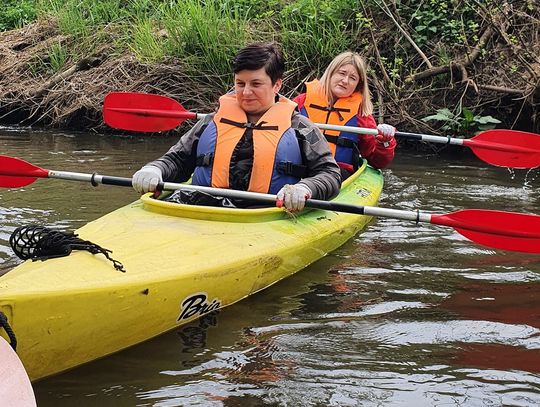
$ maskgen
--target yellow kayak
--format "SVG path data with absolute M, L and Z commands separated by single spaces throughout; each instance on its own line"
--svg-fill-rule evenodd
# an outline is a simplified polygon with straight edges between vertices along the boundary
M 126 273 L 119 272 L 103 255 L 74 250 L 69 256 L 40 261 L 26 261 L 0 278 L 0 311 L 6 316 L 18 342 L 17 352 L 32 381 L 66 370 L 141 342 L 193 320 L 206 313 L 232 304 L 300 270 L 339 247 L 366 226 L 371 217 L 324 210 L 307 210 L 293 217 L 280 208 L 241 209 L 192 206 L 157 200 L 147 194 L 139 200 L 89 223 L 76 231 L 80 238 L 90 241 L 112 251 L 112 257 L 123 264 Z M 363 167 L 344 183 L 341 192 L 333 201 L 357 205 L 376 205 L 383 186 L 382 174 L 364 163 Z M 4 330 L 0 327 L 0 335 L 6 337 Z

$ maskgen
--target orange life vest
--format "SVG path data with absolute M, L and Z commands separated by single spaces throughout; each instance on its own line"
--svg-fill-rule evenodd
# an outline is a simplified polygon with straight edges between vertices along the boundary
M 357 126 L 357 115 L 362 103 L 363 97 L 359 92 L 355 92 L 348 97 L 339 99 L 329 108 L 327 99 L 323 92 L 318 80 L 314 80 L 306 83 L 306 96 L 303 108 L 299 112 L 315 123 L 332 124 L 346 126 Z M 329 143 L 329 147 L 337 161 L 352 164 L 358 159 L 353 155 L 358 153 L 356 146 L 359 136 L 355 133 L 350 133 L 333 130 L 324 130 L 323 133 Z
M 245 111 L 238 105 L 235 94 L 227 94 L 219 98 L 219 108 L 212 121 L 203 132 L 200 137 L 197 149 L 197 164 L 193 177 L 193 182 L 198 185 L 206 185 L 219 188 L 230 188 L 230 167 L 235 164 L 232 159 L 235 148 L 242 138 L 245 132 L 251 129 L 253 133 L 253 162 L 249 182 L 248 191 L 267 193 L 276 193 L 285 184 L 298 182 L 300 177 L 287 170 L 293 166 L 298 169 L 302 163 L 302 157 L 299 144 L 295 132 L 291 127 L 291 120 L 296 104 L 288 99 L 281 97 L 259 120 L 257 124 L 249 123 Z

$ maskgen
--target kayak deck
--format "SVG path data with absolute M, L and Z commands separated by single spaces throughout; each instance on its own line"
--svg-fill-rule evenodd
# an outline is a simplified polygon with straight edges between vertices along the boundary
M 241 209 L 191 206 L 156 200 L 147 194 L 137 201 L 114 211 L 78 229 L 78 236 L 113 251 L 111 256 L 122 263 L 126 272 L 118 272 L 102 254 L 93 255 L 85 251 L 75 251 L 66 257 L 34 262 L 26 261 L 0 278 L 0 309 L 7 317 L 18 339 L 18 352 L 32 380 L 48 376 L 120 350 L 165 332 L 211 311 L 234 303 L 300 270 L 345 243 L 369 222 L 370 217 L 320 210 L 307 210 L 293 217 L 280 208 Z M 381 173 L 365 165 L 345 182 L 339 195 L 333 201 L 359 205 L 376 205 L 384 183 Z

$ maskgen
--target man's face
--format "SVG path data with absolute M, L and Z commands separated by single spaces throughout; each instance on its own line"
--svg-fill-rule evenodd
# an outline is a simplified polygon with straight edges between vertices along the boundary
M 248 116 L 254 116 L 258 119 L 263 114 L 275 103 L 275 96 L 281 87 L 282 81 L 280 78 L 273 85 L 271 79 L 265 71 L 264 67 L 257 70 L 243 70 L 235 74 L 234 79 L 235 84 L 236 98 L 238 103 Z

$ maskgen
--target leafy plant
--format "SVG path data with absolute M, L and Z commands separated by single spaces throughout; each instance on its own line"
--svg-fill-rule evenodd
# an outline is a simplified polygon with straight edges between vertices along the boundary
M 438 121 L 443 123 L 440 129 L 443 131 L 452 133 L 459 137 L 464 137 L 472 132 L 477 133 L 481 131 L 487 130 L 495 128 L 496 124 L 501 123 L 499 120 L 489 115 L 485 116 L 475 115 L 471 110 L 464 108 L 457 114 L 446 108 L 436 110 L 436 115 L 432 115 L 422 118 L 422 121 L 426 122 L 433 121 Z
M 35 20 L 36 16 L 34 0 L 4 0 L 0 9 L 0 31 L 4 31 L 16 28 L 19 28 Z
M 407 21 L 414 30 L 412 34 L 415 41 L 418 45 L 423 46 L 431 42 L 442 42 L 451 46 L 463 44 L 468 40 L 477 40 L 477 32 L 479 27 L 478 18 L 476 10 L 478 6 L 473 2 L 466 1 L 428 0 L 420 2 L 399 2 L 398 7 L 399 13 L 402 18 Z M 482 3 L 488 8 L 493 7 L 494 0 L 479 0 L 478 3 Z

